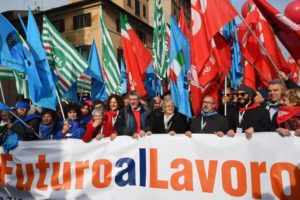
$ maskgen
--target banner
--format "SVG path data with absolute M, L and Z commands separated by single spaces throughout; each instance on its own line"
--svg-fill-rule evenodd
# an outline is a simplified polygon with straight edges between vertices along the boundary
M 275 133 L 254 133 L 252 140 L 247 140 L 244 135 L 238 135 L 233 138 L 226 137 L 220 138 L 215 135 L 195 134 L 191 139 L 182 134 L 174 136 L 164 135 L 157 135 L 147 136 L 138 140 L 127 136 L 121 136 L 112 141 L 108 138 L 98 141 L 94 140 L 86 144 L 79 140 L 72 140 L 20 142 L 18 147 L 9 154 L 1 153 L 1 178 L 0 199 L 99 199 L 112 200 L 125 199 L 136 200 L 140 199 L 147 200 L 187 199 L 191 200 L 208 199 L 218 200 L 231 199 L 300 199 L 300 138 L 293 136 L 284 138 Z

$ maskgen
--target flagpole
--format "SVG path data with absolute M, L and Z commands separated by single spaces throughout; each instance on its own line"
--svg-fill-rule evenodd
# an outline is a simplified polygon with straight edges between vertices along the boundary
M 0 89 L 3 102 L 3 103 L 7 104 L 6 103 L 3 90 L 2 82 L 0 79 Z
M 66 120 L 64 112 L 61 101 L 60 97 L 58 93 L 57 88 L 55 92 L 56 92 L 56 94 L 58 101 L 60 109 L 62 114 L 63 120 L 64 122 Z
M 250 32 L 254 37 L 256 41 L 257 41 L 264 52 L 267 56 L 269 60 L 271 63 L 271 65 L 277 73 L 277 74 L 280 79 L 279 71 L 280 73 L 280 71 L 276 65 L 273 60 L 270 56 L 260 40 L 259 40 L 255 34 L 252 30 L 250 26 L 249 25 L 240 14 L 239 12 L 238 15 L 239 17 L 246 26 Z
M 254 63 L 249 60 L 243 53 L 241 53 L 242 57 L 257 71 L 268 83 L 270 80 L 268 80 L 266 76 L 254 65 Z
M 26 126 L 26 128 L 31 129 L 36 137 L 39 138 L 39 135 L 34 131 L 32 127 L 31 127 L 24 121 L 12 111 L 9 111 L 12 115 L 18 119 L 22 124 Z
M 225 77 L 225 81 L 224 86 L 225 84 L 224 91 L 224 95 L 227 96 L 227 76 Z M 227 114 L 227 102 L 225 102 L 224 107 L 224 115 L 226 118 Z

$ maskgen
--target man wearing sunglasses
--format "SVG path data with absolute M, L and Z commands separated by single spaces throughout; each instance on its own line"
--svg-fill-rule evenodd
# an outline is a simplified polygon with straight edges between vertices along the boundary
M 238 89 L 236 94 L 238 99 L 238 106 L 229 116 L 230 129 L 227 133 L 227 135 L 233 137 L 237 133 L 246 133 L 246 138 L 250 140 L 254 132 L 262 132 L 271 130 L 271 122 L 268 111 L 253 100 L 256 95 L 256 92 L 248 86 L 242 84 Z

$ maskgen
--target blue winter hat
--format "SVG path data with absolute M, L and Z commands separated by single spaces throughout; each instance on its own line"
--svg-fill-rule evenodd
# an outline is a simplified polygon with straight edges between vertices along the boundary
M 29 103 L 24 101 L 18 101 L 17 103 L 16 101 L 15 108 L 15 109 L 22 108 L 24 108 L 28 110 L 30 109 Z

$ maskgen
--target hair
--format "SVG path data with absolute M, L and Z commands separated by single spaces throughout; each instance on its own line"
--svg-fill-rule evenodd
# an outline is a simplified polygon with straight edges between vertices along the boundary
M 118 109 L 122 108 L 123 106 L 124 108 L 124 101 L 122 97 L 116 94 L 111 94 L 108 98 L 106 108 L 107 106 L 106 110 L 110 110 L 110 102 L 113 98 L 116 99 L 118 105 Z
M 212 96 L 208 95 L 206 95 L 205 97 L 204 95 L 203 101 L 204 99 L 204 98 L 209 97 L 213 100 L 213 104 L 215 104 L 215 100 Z
M 172 103 L 175 107 L 173 100 L 171 99 L 167 99 L 163 100 L 162 108 L 163 107 L 164 108 L 168 103 Z
M 141 95 L 138 93 L 140 92 L 138 92 L 134 90 L 133 92 L 132 90 L 129 94 L 129 96 L 138 96 L 138 99 L 141 99 Z
M 97 100 L 93 102 L 93 107 L 95 107 L 95 106 L 100 104 L 104 105 L 104 102 L 100 100 Z
M 287 97 L 289 99 L 290 103 L 294 103 L 297 105 L 295 106 L 300 106 L 300 89 L 289 89 L 285 91 L 284 90 L 283 97 Z
M 44 109 L 43 110 L 41 114 L 42 117 L 43 115 L 47 114 L 51 115 L 53 119 L 56 119 L 57 117 L 57 113 L 54 111 L 50 109 L 46 109 L 48 108 Z
M 271 81 L 268 83 L 268 87 L 270 85 L 276 85 L 276 84 L 281 86 L 283 88 L 281 89 L 286 89 L 286 87 L 281 79 L 275 79 Z
M 93 117 L 96 113 L 100 113 L 102 117 L 104 114 L 104 109 L 102 108 L 98 108 L 100 109 L 94 109 L 92 112 Z
M 71 103 L 67 105 L 65 110 L 66 110 L 67 113 L 73 111 L 75 111 L 78 115 L 80 112 L 79 113 L 79 108 L 78 104 Z

